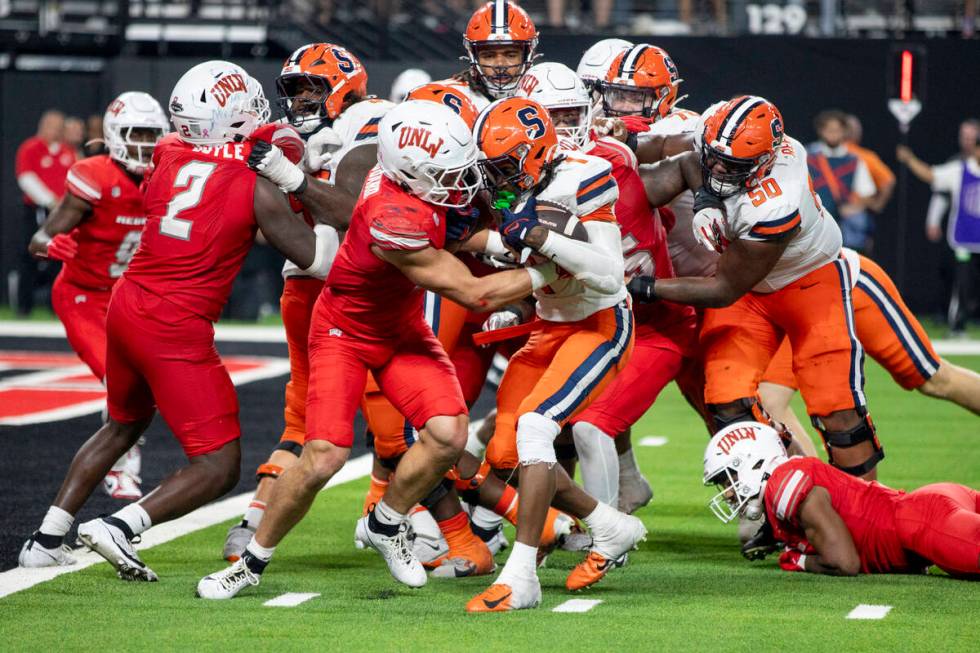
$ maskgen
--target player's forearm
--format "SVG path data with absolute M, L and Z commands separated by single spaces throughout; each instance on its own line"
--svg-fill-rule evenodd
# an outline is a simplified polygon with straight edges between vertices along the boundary
M 852 564 L 843 565 L 827 559 L 818 554 L 806 554 L 804 561 L 805 572 L 837 576 L 856 576 L 859 572 L 859 566 Z
M 548 263 L 543 265 L 499 272 L 483 277 L 473 277 L 467 287 L 460 290 L 456 297 L 449 297 L 470 310 L 481 312 L 492 312 L 529 295 L 534 291 L 554 281 L 558 276 L 553 264 Z
M 659 279 L 654 283 L 655 298 L 705 308 L 723 308 L 735 302 L 742 295 L 720 277 L 680 277 L 682 278 Z
M 351 195 L 339 187 L 330 185 L 307 175 L 307 184 L 295 195 L 309 212 L 316 222 L 327 225 L 339 230 L 347 229 L 357 198 Z
M 595 224 L 589 223 L 590 243 L 583 243 L 537 226 L 532 230 L 531 238 L 536 237 L 539 230 L 545 232 L 543 241 L 534 248 L 540 253 L 548 257 L 558 266 L 572 274 L 578 281 L 597 292 L 611 294 L 619 291 L 623 284 L 624 268 L 621 249 L 615 253 L 609 251 L 606 241 L 610 241 L 614 247 L 621 248 L 619 228 L 613 223 Z M 532 247 L 539 241 L 528 240 Z
M 42 258 L 46 256 L 47 248 L 51 239 L 50 235 L 45 232 L 43 228 L 41 228 L 33 235 L 29 244 L 28 249 L 30 254 L 35 257 Z

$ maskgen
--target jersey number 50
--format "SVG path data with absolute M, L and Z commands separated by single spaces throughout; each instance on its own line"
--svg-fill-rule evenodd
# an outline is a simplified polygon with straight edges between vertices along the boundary
M 177 218 L 178 214 L 187 209 L 193 208 L 199 203 L 208 179 L 218 164 L 198 161 L 194 161 L 186 164 L 178 170 L 174 183 L 174 188 L 187 188 L 173 197 L 167 206 L 166 214 L 160 221 L 160 233 L 173 238 L 189 241 L 192 224 L 191 220 Z

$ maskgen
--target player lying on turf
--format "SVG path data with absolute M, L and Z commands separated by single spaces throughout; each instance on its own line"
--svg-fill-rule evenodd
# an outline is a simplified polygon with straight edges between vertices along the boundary
M 467 438 L 467 410 L 453 366 L 423 317 L 422 302 L 425 289 L 437 292 L 472 310 L 493 310 L 552 282 L 558 274 L 550 261 L 532 268 L 508 270 L 477 279 L 447 249 L 447 233 L 462 238 L 473 215 L 467 210 L 481 184 L 476 164 L 477 152 L 469 126 L 451 109 L 425 101 L 407 101 L 389 111 L 378 124 L 378 164 L 365 183 L 348 230 L 314 310 L 310 339 L 310 377 L 306 421 L 307 440 L 298 464 L 285 471 L 277 481 L 263 521 L 238 562 L 198 582 L 198 596 L 214 599 L 229 599 L 249 585 L 257 584 L 277 545 L 307 512 L 320 488 L 346 463 L 353 440 L 353 421 L 370 371 L 384 394 L 421 435 L 402 457 L 392 480 L 373 510 L 358 522 L 356 539 L 381 553 L 397 581 L 417 588 L 428 579 L 407 538 L 408 511 L 426 496 L 458 459 Z
M 861 573 L 922 573 L 933 564 L 954 577 L 980 580 L 980 492 L 956 483 L 934 483 L 908 493 L 854 477 L 813 457 L 788 457 L 780 438 L 772 428 L 757 422 L 741 422 L 727 427 L 711 438 L 704 455 L 704 482 L 720 489 L 709 504 L 716 517 L 727 523 L 744 513 L 764 514 L 775 538 L 784 546 L 778 562 L 783 570 L 851 576 Z
M 177 132 L 158 142 L 153 155 L 153 169 L 145 189 L 146 224 L 139 249 L 114 291 L 107 315 L 106 369 L 109 421 L 78 450 L 61 488 L 40 527 L 25 544 L 20 557 L 32 566 L 72 564 L 63 542 L 76 514 L 116 460 L 140 438 L 158 409 L 186 453 L 188 464 L 164 479 L 152 493 L 112 514 L 80 524 L 77 535 L 85 544 L 111 563 L 124 580 L 156 581 L 158 576 L 141 561 L 131 541 L 153 524 L 172 520 L 222 495 L 236 485 L 240 471 L 238 404 L 233 384 L 215 348 L 213 326 L 228 298 L 234 279 L 260 228 L 269 242 L 300 267 L 315 273 L 323 261 L 323 246 L 312 229 L 294 216 L 279 186 L 302 196 L 321 193 L 316 181 L 291 166 L 276 146 L 250 138 L 269 113 L 260 85 L 238 66 L 225 61 L 209 61 L 191 68 L 176 84 L 168 106 Z M 275 182 L 258 176 L 249 166 L 261 167 Z
M 516 541 L 504 569 L 492 586 L 466 604 L 469 612 L 501 611 L 536 607 L 540 601 L 541 589 L 536 570 L 538 545 L 550 503 L 587 523 L 594 540 L 587 558 L 573 569 L 566 581 L 568 589 L 580 589 L 595 583 L 647 534 L 641 521 L 594 499 L 575 484 L 557 463 L 554 442 L 563 424 L 597 398 L 627 363 L 633 342 L 633 322 L 624 282 L 621 236 L 612 208 L 619 194 L 609 162 L 585 154 L 560 152 L 556 130 L 545 108 L 532 100 L 517 97 L 496 101 L 481 114 L 475 130 L 484 176 L 498 203 L 515 205 L 505 209 L 496 242 L 500 250 L 533 255 L 531 260 L 552 259 L 563 271 L 560 278 L 535 291 L 537 318 L 526 345 L 512 357 L 498 391 L 496 429 L 485 456 L 495 471 L 518 470 L 521 494 Z M 545 227 L 539 219 L 549 204 L 565 216 L 564 235 Z
M 146 218 L 143 197 L 139 189 L 156 144 L 169 129 L 167 119 L 158 102 L 146 93 L 126 91 L 111 102 L 103 118 L 104 139 L 110 153 L 86 158 L 74 164 L 67 174 L 66 194 L 33 236 L 29 248 L 34 256 L 63 261 L 62 268 L 52 287 L 52 307 L 64 326 L 69 344 L 100 381 L 105 382 L 106 334 L 106 315 L 112 288 L 123 273 L 138 246 Z M 103 488 L 112 498 L 132 500 L 140 499 L 140 446 L 136 444 L 118 460 L 103 482 Z
M 650 486 L 635 467 L 629 443 L 630 428 L 652 405 L 661 391 L 679 372 L 685 356 L 691 354 L 695 332 L 695 314 L 691 307 L 665 302 L 633 306 L 637 333 L 633 351 L 628 365 L 593 404 L 570 420 L 575 449 L 580 462 L 584 489 L 598 500 L 630 514 L 653 498 Z M 667 249 L 666 233 L 658 213 L 652 211 L 636 168 L 636 158 L 626 145 L 609 137 L 597 137 L 592 128 L 591 99 L 584 84 L 570 68 L 558 63 L 542 63 L 532 67 L 521 81 L 517 97 L 529 97 L 546 107 L 564 145 L 608 161 L 619 190 L 614 209 L 620 232 L 626 280 L 656 274 L 660 279 L 674 276 Z M 622 451 L 627 451 L 625 469 L 621 468 Z

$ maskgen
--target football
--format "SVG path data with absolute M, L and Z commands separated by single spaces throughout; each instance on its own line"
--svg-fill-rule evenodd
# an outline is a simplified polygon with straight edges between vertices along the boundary
M 537 212 L 539 223 L 548 229 L 578 241 L 588 242 L 589 238 L 583 223 L 563 206 L 545 201 L 539 200 L 537 204 Z

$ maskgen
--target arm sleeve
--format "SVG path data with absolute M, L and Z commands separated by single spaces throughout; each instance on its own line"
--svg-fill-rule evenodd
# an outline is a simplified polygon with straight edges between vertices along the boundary
M 583 223 L 590 238 L 587 244 L 550 231 L 548 236 L 539 251 L 550 258 L 555 264 L 569 272 L 579 281 L 591 289 L 604 294 L 615 294 L 624 284 L 624 267 L 619 226 L 614 222 L 595 220 Z
M 927 210 L 926 221 L 926 225 L 930 227 L 939 227 L 942 223 L 944 217 L 949 207 L 949 199 L 946 193 L 939 192 L 934 192 L 931 196 Z
M 962 169 L 963 163 L 957 160 L 932 167 L 933 176 L 932 191 L 943 191 L 951 193 L 958 193 L 962 178 Z
M 55 195 L 34 172 L 27 171 L 22 173 L 17 176 L 17 182 L 19 187 L 24 194 L 28 196 L 35 205 L 42 207 L 50 208 L 56 203 L 57 199 Z

